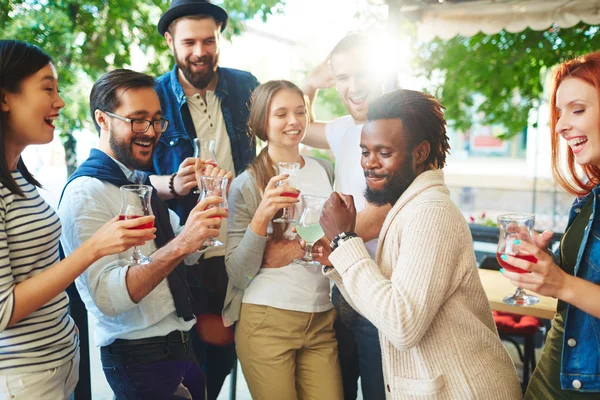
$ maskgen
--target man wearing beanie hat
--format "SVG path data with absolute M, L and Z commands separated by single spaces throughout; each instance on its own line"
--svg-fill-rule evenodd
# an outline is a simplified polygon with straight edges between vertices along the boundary
M 157 78 L 155 88 L 159 96 L 164 117 L 171 122 L 156 145 L 151 182 L 160 195 L 179 216 L 183 224 L 199 198 L 192 188 L 195 180 L 193 139 L 197 138 L 204 142 L 215 140 L 214 157 L 200 154 L 201 159 L 215 158 L 219 167 L 238 174 L 245 170 L 256 154 L 255 145 L 246 133 L 246 128 L 249 111 L 250 96 L 259 81 L 249 72 L 219 67 L 219 61 L 221 33 L 227 25 L 228 15 L 224 9 L 205 0 L 173 0 L 170 7 L 161 17 L 158 24 L 158 32 L 165 37 L 174 57 L 175 65 L 171 71 Z M 193 305 L 198 321 L 192 335 L 196 356 L 206 373 L 208 400 L 217 398 L 224 380 L 235 362 L 235 347 L 233 343 L 233 331 L 223 326 L 221 316 L 227 285 L 227 277 L 224 260 L 225 246 L 209 248 L 196 267 L 188 268 L 188 277 L 194 300 Z M 221 227 L 219 239 L 224 243 L 226 238 L 226 222 Z

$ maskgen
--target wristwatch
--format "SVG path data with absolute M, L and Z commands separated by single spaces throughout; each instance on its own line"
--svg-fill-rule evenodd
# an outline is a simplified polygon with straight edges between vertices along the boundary
M 342 232 L 333 239 L 330 244 L 330 247 L 332 251 L 339 247 L 342 244 L 346 241 L 350 240 L 350 239 L 358 237 L 358 235 L 354 232 Z

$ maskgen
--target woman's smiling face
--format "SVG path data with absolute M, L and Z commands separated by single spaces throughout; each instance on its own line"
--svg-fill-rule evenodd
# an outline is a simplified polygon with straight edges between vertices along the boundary
M 5 92 L 2 108 L 6 115 L 5 124 L 3 128 L 5 144 L 8 147 L 14 146 L 23 148 L 29 145 L 46 144 L 53 140 L 55 128 L 54 122 L 58 117 L 60 111 L 65 105 L 58 91 L 58 77 L 54 64 L 50 63 L 25 79 L 20 83 L 20 90 L 14 93 Z
M 561 83 L 556 93 L 556 110 L 558 117 L 555 131 L 565 139 L 575 158 L 576 162 L 580 165 L 593 165 L 600 166 L 600 101 L 597 89 L 593 86 L 577 78 L 566 78 Z

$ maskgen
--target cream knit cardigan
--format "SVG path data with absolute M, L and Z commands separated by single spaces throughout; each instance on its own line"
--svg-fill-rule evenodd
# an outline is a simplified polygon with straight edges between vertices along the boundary
M 499 339 L 488 302 L 478 275 L 470 231 L 463 216 L 451 200 L 441 170 L 431 170 L 420 174 L 402 195 L 389 213 L 383 225 L 378 245 L 377 262 L 372 261 L 361 239 L 352 239 L 344 243 L 329 256 L 335 268 L 326 273 L 336 283 L 347 300 L 379 329 L 387 399 L 457 399 L 498 400 L 522 398 L 519 382 L 513 363 Z

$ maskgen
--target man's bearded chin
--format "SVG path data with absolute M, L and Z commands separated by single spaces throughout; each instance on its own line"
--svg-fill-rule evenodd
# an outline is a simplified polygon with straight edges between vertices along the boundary
M 133 154 L 132 146 L 131 142 L 127 142 L 119 141 L 112 132 L 109 138 L 109 144 L 115 155 L 117 160 L 124 164 L 126 167 L 135 169 L 136 170 L 149 170 L 152 166 L 152 156 L 146 161 L 142 161 L 135 158 Z M 153 151 L 154 149 L 154 143 L 153 146 Z
M 181 62 L 176 55 L 177 64 L 186 79 L 191 85 L 200 90 L 205 89 L 210 83 L 214 77 L 215 73 L 215 67 L 218 63 L 218 54 L 214 56 L 214 58 L 209 55 L 202 56 L 197 60 L 200 62 L 204 62 L 208 67 L 207 72 L 193 72 L 191 68 L 191 57 L 185 62 Z
M 394 205 L 400 197 L 412 183 L 416 177 L 416 172 L 412 169 L 411 164 L 407 163 L 401 168 L 401 171 L 393 175 L 388 175 L 386 184 L 379 190 L 371 190 L 367 184 L 364 194 L 367 201 L 372 204 L 378 206 L 383 206 L 389 204 Z M 369 175 L 369 171 L 365 171 L 365 176 Z

